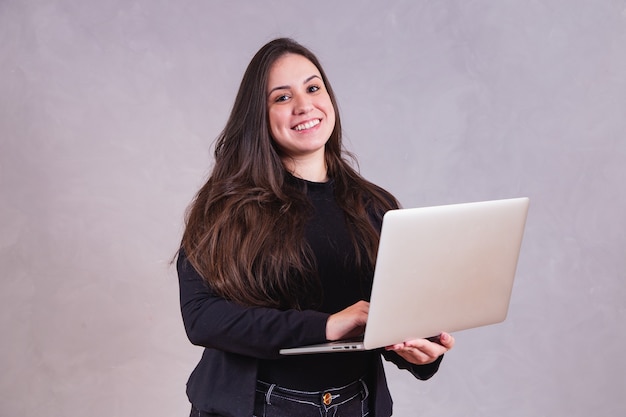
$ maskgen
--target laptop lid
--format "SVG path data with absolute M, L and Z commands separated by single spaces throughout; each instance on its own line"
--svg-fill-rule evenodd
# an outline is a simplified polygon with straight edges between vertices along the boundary
M 373 349 L 409 340 L 435 336 L 443 331 L 453 332 L 501 322 L 506 318 L 528 210 L 529 198 L 510 199 L 418 208 L 391 210 L 384 215 L 380 239 L 367 324 L 363 344 L 351 342 L 345 347 L 335 342 L 315 346 L 281 350 L 281 354 L 294 354 L 351 351 L 361 349 Z

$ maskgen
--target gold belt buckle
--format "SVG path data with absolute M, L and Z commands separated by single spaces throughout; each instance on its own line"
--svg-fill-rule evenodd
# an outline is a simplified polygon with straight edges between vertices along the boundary
M 329 405 L 332 403 L 332 398 L 333 400 L 331 393 L 327 392 L 323 394 L 322 398 L 324 405 L 328 406 Z

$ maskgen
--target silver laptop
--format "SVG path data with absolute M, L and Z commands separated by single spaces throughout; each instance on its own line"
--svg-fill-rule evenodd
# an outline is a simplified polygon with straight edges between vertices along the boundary
M 391 210 L 384 215 L 376 264 L 368 318 L 363 341 L 341 341 L 279 350 L 282 355 L 349 351 L 374 349 L 413 339 L 433 337 L 443 332 L 454 332 L 501 322 L 506 318 L 530 200 L 526 197 L 510 199 L 419 208 Z

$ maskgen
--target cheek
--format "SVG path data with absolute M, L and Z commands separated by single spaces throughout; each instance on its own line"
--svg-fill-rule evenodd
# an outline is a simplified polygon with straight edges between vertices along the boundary
M 328 109 L 326 113 L 329 120 L 329 123 L 332 127 L 334 130 L 335 120 L 335 113 L 332 104 L 330 104 Z
M 277 118 L 275 112 L 269 112 L 268 117 L 268 126 L 270 133 L 270 134 L 274 139 L 276 135 Z
M 288 119 L 283 112 L 272 110 L 269 114 L 269 124 L 271 132 L 276 132 L 287 127 L 288 127 Z
M 335 109 L 334 109 L 332 104 L 331 104 L 328 110 L 328 117 L 332 120 L 333 124 L 332 122 L 333 126 L 335 123 Z
M 328 118 L 332 119 L 332 120 L 334 124 L 335 117 L 335 113 L 334 108 L 330 99 L 330 97 L 328 97 L 326 101 L 324 106 L 325 108 L 324 112 L 325 112 Z

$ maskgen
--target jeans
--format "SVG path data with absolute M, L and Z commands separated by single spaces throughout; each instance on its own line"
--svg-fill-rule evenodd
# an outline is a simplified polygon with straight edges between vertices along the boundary
M 313 392 L 298 391 L 258 381 L 255 399 L 254 417 L 366 417 L 369 413 L 368 401 L 369 393 L 365 382 L 361 379 L 342 387 Z
M 329 389 L 322 391 L 309 392 L 294 390 L 259 381 L 257 385 L 253 417 L 365 417 L 369 415 L 368 399 L 369 393 L 367 386 L 363 380 L 360 379 L 343 387 Z M 192 406 L 190 417 L 219 417 L 219 415 L 201 411 Z

